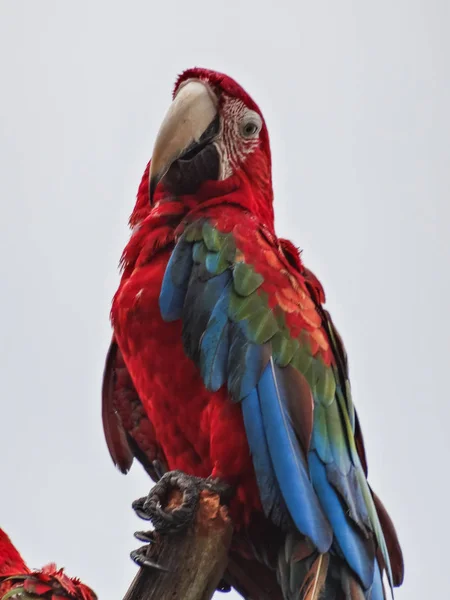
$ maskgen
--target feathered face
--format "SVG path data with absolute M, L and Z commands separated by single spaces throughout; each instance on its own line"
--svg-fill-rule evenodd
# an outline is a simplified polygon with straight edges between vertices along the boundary
M 154 147 L 150 175 L 150 200 L 160 180 L 164 180 L 164 185 L 179 195 L 194 193 L 205 180 L 224 180 L 235 174 L 244 173 L 250 181 L 263 182 L 270 191 L 271 202 L 271 165 L 268 133 L 260 110 L 247 93 L 234 80 L 217 72 L 195 68 L 184 72 L 176 83 L 173 102 L 161 126 Z

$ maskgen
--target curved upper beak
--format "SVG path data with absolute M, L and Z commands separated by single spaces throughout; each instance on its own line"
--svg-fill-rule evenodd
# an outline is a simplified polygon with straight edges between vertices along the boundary
M 151 161 L 149 180 L 149 194 L 151 203 L 157 185 L 165 175 L 173 163 L 179 158 L 195 147 L 199 142 L 204 141 L 204 135 L 217 116 L 217 99 L 207 85 L 198 80 L 190 80 L 180 88 L 171 105 L 162 123 L 156 138 Z

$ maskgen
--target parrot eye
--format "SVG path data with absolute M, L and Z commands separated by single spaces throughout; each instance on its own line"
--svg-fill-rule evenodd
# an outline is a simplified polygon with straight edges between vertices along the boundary
M 240 124 L 240 129 L 241 135 L 245 138 L 249 139 L 257 137 L 262 127 L 262 122 L 261 118 L 257 113 L 253 111 L 249 111 L 242 120 Z

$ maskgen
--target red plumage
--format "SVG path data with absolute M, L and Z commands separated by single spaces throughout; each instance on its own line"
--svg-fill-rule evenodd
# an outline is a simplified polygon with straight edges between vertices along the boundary
M 214 476 L 231 484 L 236 490 L 231 506 L 232 517 L 239 532 L 248 532 L 252 546 L 273 554 L 265 559 L 273 565 L 284 534 L 263 516 L 261 501 L 240 404 L 230 402 L 230 391 L 224 384 L 216 393 L 207 389 L 198 365 L 188 356 L 183 338 L 183 322 L 162 320 L 160 295 L 169 260 L 178 241 L 190 224 L 207 219 L 219 237 L 231 232 L 236 252 L 234 267 L 241 262 L 250 266 L 261 280 L 259 294 L 263 298 L 272 319 L 281 316 L 278 343 L 288 342 L 286 366 L 305 337 L 309 353 L 328 371 L 317 394 L 332 390 L 330 402 L 335 401 L 333 390 L 341 383 L 346 393 L 347 368 L 345 351 L 328 315 L 322 307 L 325 297 L 320 281 L 303 265 L 299 252 L 290 241 L 276 238 L 274 224 L 271 161 L 268 132 L 259 108 L 242 88 L 227 76 L 202 69 L 191 69 L 182 74 L 175 85 L 175 96 L 192 78 L 207 83 L 209 91 L 217 98 L 218 112 L 222 120 L 220 157 L 231 174 L 222 179 L 203 181 L 194 194 L 174 193 L 164 178 L 150 203 L 149 191 L 150 165 L 145 169 L 130 222 L 132 235 L 122 255 L 123 276 L 112 303 L 111 317 L 114 333 L 105 368 L 103 391 L 103 422 L 109 450 L 116 465 L 126 473 L 134 457 L 138 458 L 152 477 L 158 479 L 156 461 L 166 470 L 178 470 L 204 478 Z M 298 427 L 296 433 L 307 456 L 313 427 L 313 397 L 310 385 L 300 371 L 292 368 L 284 372 L 293 374 L 297 406 L 291 406 L 290 416 Z M 254 561 L 238 566 L 232 555 L 229 568 L 230 581 L 241 583 L 245 578 L 248 590 L 259 579 L 271 598 L 282 598 L 273 571 L 258 567 Z M 398 585 L 404 575 L 401 551 L 390 519 L 376 497 L 375 502 L 393 566 L 393 582 Z M 238 141 L 232 125 L 242 106 L 259 116 L 261 124 L 257 140 Z M 305 580 L 316 575 L 322 588 L 327 575 L 328 559 L 325 553 Z M 357 417 L 353 443 L 363 467 L 367 466 Z M 235 550 L 251 561 L 254 555 L 245 539 L 246 534 L 235 539 Z M 296 562 L 295 553 L 305 552 L 301 544 L 286 560 L 292 566 Z M 291 598 L 298 598 L 306 588 L 299 587 Z M 261 587 L 249 597 L 264 597 Z M 349 414 L 354 414 L 351 399 L 347 398 Z M 321 590 L 317 587 L 310 597 L 316 599 Z M 347 573 L 345 564 L 342 568 L 343 582 Z
M 5 532 L 0 528 L 0 599 L 13 589 L 17 590 L 18 598 L 22 589 L 22 591 L 37 597 L 42 597 L 48 600 L 96 600 L 96 596 L 92 590 L 81 582 L 78 578 L 72 578 L 67 576 L 62 568 L 58 569 L 54 563 L 50 563 L 39 570 L 30 570 Z
M 154 207 L 150 210 L 148 194 L 148 165 L 140 185 L 136 205 L 130 220 L 134 232 L 122 255 L 123 277 L 113 301 L 111 315 L 114 333 L 105 367 L 103 390 L 103 420 L 107 443 L 114 462 L 124 474 L 129 470 L 133 457 L 138 458 L 153 479 L 160 478 L 152 463 L 156 459 L 164 470 L 178 470 L 201 477 L 218 476 L 237 488 L 230 508 L 237 530 L 245 523 L 247 532 L 235 537 L 227 571 L 227 581 L 247 598 L 258 598 L 262 600 L 283 600 L 275 572 L 254 558 L 254 548 L 262 548 L 269 562 L 275 565 L 278 546 L 282 543 L 279 531 L 263 516 L 254 470 L 239 405 L 230 403 L 226 389 L 213 393 L 205 388 L 197 367 L 186 356 L 182 342 L 181 322 L 167 323 L 162 320 L 158 302 L 162 279 L 174 244 L 177 226 L 185 215 L 190 200 L 157 203 L 166 196 L 162 187 L 158 191 Z M 206 184 L 198 194 L 205 202 L 236 187 L 229 181 Z
M 30 572 L 24 561 L 6 533 L 0 528 L 0 578 L 7 577 L 19 573 L 28 573 Z
M 237 487 L 237 497 L 248 518 L 252 510 L 260 507 L 252 463 L 243 424 L 240 406 L 230 403 L 225 388 L 213 394 L 204 387 L 198 368 L 186 356 L 182 342 L 182 327 L 180 322 L 164 323 L 158 303 L 162 280 L 172 248 L 174 229 L 170 240 L 164 225 L 155 220 L 149 225 L 147 238 L 157 241 L 153 255 L 148 256 L 148 246 L 143 245 L 146 264 L 134 271 L 132 277 L 124 277 L 114 299 L 112 313 L 115 336 L 133 382 L 153 429 L 152 435 L 157 432 L 153 450 L 148 458 L 155 459 L 158 446 L 170 470 L 176 469 L 201 477 L 220 477 Z M 123 424 L 137 443 L 140 436 L 148 442 L 149 437 L 142 434 L 142 427 L 150 428 L 148 421 L 141 421 L 141 426 L 125 425 L 129 419 L 124 415 L 128 405 L 122 408 L 115 403 Z M 119 443 L 117 455 L 127 452 Z M 125 271 L 131 266 L 126 263 Z
M 122 255 L 123 276 L 113 301 L 111 315 L 114 331 L 114 344 L 118 343 L 117 359 L 125 363 L 135 389 L 136 399 L 140 399 L 156 436 L 150 444 L 154 447 L 147 458 L 154 460 L 157 447 L 170 470 L 178 469 L 201 477 L 220 477 L 237 487 L 235 509 L 248 522 L 251 512 L 261 508 L 240 407 L 229 402 L 227 390 L 223 388 L 214 394 L 206 389 L 196 366 L 187 356 L 183 347 L 181 322 L 167 323 L 162 320 L 159 302 L 162 281 L 180 224 L 188 212 L 192 220 L 203 214 L 218 218 L 224 231 L 230 230 L 242 220 L 241 210 L 232 209 L 233 205 L 248 207 L 249 213 L 262 212 L 260 206 L 271 205 L 271 198 L 266 198 L 266 187 L 256 193 L 245 172 L 224 181 L 208 182 L 193 196 L 167 201 L 167 192 L 160 186 L 152 209 L 149 202 L 147 165 L 140 185 L 135 208 L 130 218 L 134 232 Z M 130 466 L 121 457 L 130 456 L 123 430 L 142 447 L 137 438 L 149 440 L 135 423 L 130 423 L 129 402 L 123 402 L 123 386 L 117 381 L 104 387 L 103 415 L 111 452 L 117 465 L 126 472 Z M 252 178 L 259 167 L 266 173 L 266 148 L 253 164 Z M 105 382 L 115 378 L 112 364 L 106 365 Z M 224 198 L 229 200 L 230 208 L 227 220 L 224 211 Z M 268 220 L 267 235 L 273 236 L 273 221 Z M 116 432 L 115 443 L 111 444 L 111 430 Z M 149 427 L 148 421 L 141 420 L 141 427 Z M 280 251 L 278 260 L 287 261 Z

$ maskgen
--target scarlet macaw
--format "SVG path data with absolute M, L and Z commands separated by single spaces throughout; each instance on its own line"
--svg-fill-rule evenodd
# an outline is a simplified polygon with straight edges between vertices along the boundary
M 41 599 L 54 600 L 96 600 L 96 596 L 92 590 L 81 582 L 78 578 L 70 578 L 65 574 L 63 569 L 57 569 L 56 565 L 52 563 L 45 566 L 40 570 L 30 570 L 5 532 L 0 528 L 0 600 L 6 600 L 10 598 L 25 600 Z
M 236 527 L 235 542 L 230 556 L 229 577 L 247 598 L 382 600 L 388 596 L 381 579 L 386 576 L 391 587 L 402 584 L 403 560 L 394 527 L 384 507 L 367 483 L 367 465 L 359 422 L 351 399 L 346 352 L 328 312 L 324 308 L 325 296 L 320 282 L 304 265 L 294 244 L 275 235 L 269 137 L 262 113 L 249 95 L 229 76 L 196 67 L 183 73 L 176 82 L 173 102 L 158 132 L 152 159 L 143 176 L 131 218 L 132 235 L 122 255 L 123 276 L 113 300 L 111 316 L 114 333 L 105 368 L 103 395 L 103 420 L 109 450 L 116 465 L 125 473 L 136 456 L 155 480 L 159 475 L 154 465 L 204 478 L 213 477 L 232 485 L 235 492 L 230 508 Z

